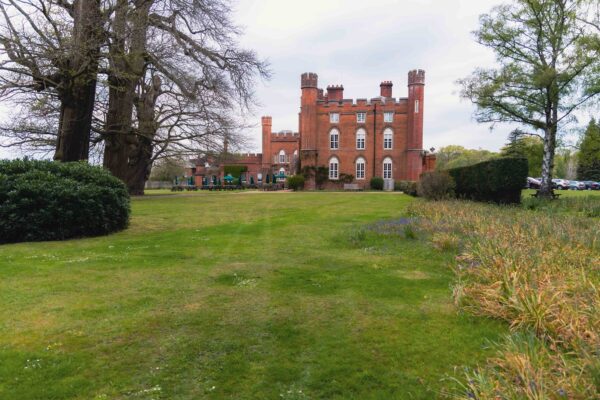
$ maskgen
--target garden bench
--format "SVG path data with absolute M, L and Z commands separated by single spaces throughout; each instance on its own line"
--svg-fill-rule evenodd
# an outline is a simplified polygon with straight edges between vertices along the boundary
M 556 193 L 552 193 L 552 197 L 553 199 L 557 199 L 562 195 L 557 193 Z M 539 195 L 539 191 L 534 192 L 536 193 L 531 194 L 532 197 L 536 197 L 536 199 Z
M 359 191 L 361 190 L 358 184 L 344 184 L 343 189 L 346 191 Z

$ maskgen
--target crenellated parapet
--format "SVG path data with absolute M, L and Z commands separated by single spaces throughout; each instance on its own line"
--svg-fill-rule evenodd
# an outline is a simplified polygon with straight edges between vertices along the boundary
M 307 88 L 317 88 L 318 86 L 318 75 L 315 73 L 307 72 L 309 73 L 303 73 L 301 76 L 301 87 L 302 89 Z
M 408 84 L 409 86 L 414 85 L 424 85 L 425 83 L 425 71 L 420 69 L 418 70 L 413 70 L 409 72 L 408 77 Z

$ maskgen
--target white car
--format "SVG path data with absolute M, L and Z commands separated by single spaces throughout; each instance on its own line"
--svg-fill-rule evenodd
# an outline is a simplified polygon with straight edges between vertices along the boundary
M 552 181 L 556 186 L 557 189 L 564 190 L 568 190 L 570 186 L 570 181 L 562 179 L 552 179 Z

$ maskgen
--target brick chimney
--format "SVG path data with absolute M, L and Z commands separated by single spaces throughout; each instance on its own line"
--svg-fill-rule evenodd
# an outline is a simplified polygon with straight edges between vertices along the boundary
M 380 85 L 380 93 L 381 97 L 387 98 L 391 98 L 392 97 L 392 93 L 393 83 L 390 81 L 383 81 Z
M 343 93 L 344 89 L 343 85 L 329 85 L 327 88 L 327 97 L 329 101 L 333 100 L 334 101 L 341 101 L 343 98 Z

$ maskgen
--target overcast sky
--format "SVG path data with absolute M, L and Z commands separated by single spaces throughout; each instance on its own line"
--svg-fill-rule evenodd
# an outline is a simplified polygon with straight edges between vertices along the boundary
M 319 76 L 319 86 L 324 88 L 329 84 L 344 84 L 344 98 L 371 98 L 379 95 L 379 83 L 386 79 L 394 82 L 394 97 L 407 97 L 407 72 L 412 69 L 426 69 L 424 144 L 426 148 L 457 144 L 470 148 L 497 150 L 506 142 L 507 133 L 514 127 L 498 126 L 490 133 L 490 125 L 478 124 L 472 120 L 473 108 L 472 104 L 459 98 L 456 80 L 466 76 L 476 67 L 493 65 L 494 59 L 492 52 L 475 43 L 472 33 L 478 26 L 478 17 L 503 1 L 493 0 L 308 0 L 301 1 L 278 0 L 237 0 L 236 21 L 245 28 L 243 44 L 269 60 L 274 74 L 272 80 L 258 84 L 257 95 L 261 105 L 253 116 L 259 124 L 261 115 L 271 115 L 273 119 L 273 130 L 298 130 L 298 115 L 300 103 L 300 75 L 304 72 L 316 72 Z M 255 141 L 255 151 L 260 149 L 260 126 L 250 132 Z

